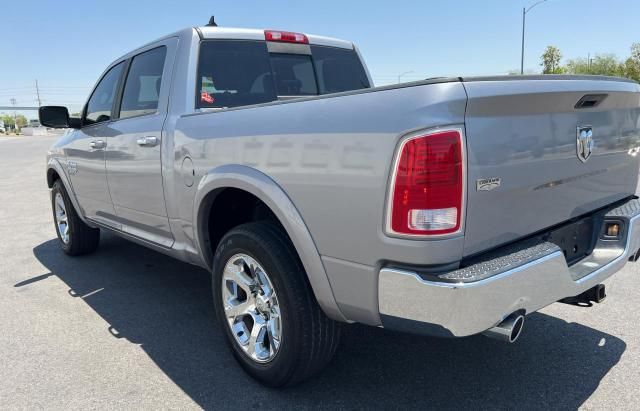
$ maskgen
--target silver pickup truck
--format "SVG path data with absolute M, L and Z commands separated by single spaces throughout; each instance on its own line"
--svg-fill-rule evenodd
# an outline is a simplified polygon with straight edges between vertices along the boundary
M 512 343 L 520 336 L 525 316 L 557 301 L 588 306 L 606 297 L 602 282 L 638 256 L 640 244 L 640 201 L 635 197 L 640 157 L 640 84 L 619 78 L 555 76 L 472 78 L 442 78 L 375 88 L 356 47 L 350 42 L 319 36 L 271 30 L 230 29 L 212 25 L 184 30 L 154 41 L 114 61 L 98 81 L 79 119 L 69 117 L 66 107 L 41 107 L 40 120 L 44 126 L 72 129 L 49 150 L 46 176 L 51 192 L 53 215 L 62 251 L 73 256 L 96 251 L 101 229 L 211 271 L 215 312 L 234 356 L 247 372 L 269 386 L 291 385 L 311 376 L 329 362 L 336 349 L 342 323 L 358 323 L 433 336 L 460 337 L 482 333 Z

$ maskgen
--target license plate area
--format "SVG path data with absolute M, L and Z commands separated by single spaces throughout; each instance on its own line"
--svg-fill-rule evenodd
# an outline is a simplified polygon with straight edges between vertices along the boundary
M 595 246 L 597 239 L 597 234 L 599 231 L 599 224 L 596 228 L 596 218 L 591 216 L 555 229 L 547 233 L 544 237 L 545 240 L 555 244 L 561 249 L 569 266 L 577 262 L 583 258 L 591 254 Z

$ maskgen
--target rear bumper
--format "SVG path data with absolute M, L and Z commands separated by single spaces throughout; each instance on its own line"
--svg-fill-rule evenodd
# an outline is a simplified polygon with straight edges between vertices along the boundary
M 631 200 L 625 204 L 606 213 L 604 221 L 620 221 L 623 225 L 623 234 L 619 240 L 597 240 L 594 252 L 569 268 L 562 252 L 556 245 L 549 243 L 521 243 L 511 247 L 500 255 L 472 266 L 439 277 L 448 281 L 435 281 L 410 271 L 384 267 L 379 274 L 379 308 L 383 327 L 432 335 L 461 337 L 480 333 L 495 326 L 512 313 L 519 311 L 529 314 L 564 298 L 578 295 L 602 282 L 621 269 L 640 247 L 640 200 Z

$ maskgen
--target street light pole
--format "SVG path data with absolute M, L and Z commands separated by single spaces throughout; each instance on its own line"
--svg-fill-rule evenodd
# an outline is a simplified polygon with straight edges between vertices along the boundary
M 15 98 L 11 98 L 10 101 L 11 103 L 14 107 L 14 131 L 17 135 L 17 114 L 15 110 L 16 103 L 16 99 Z
M 538 5 L 547 1 L 548 0 L 541 0 L 531 6 L 527 9 L 523 7 L 522 20 L 522 34 L 521 57 L 521 75 L 525 74 L 524 73 L 524 61 L 525 39 L 525 32 L 526 18 L 526 14 Z
M 521 75 L 525 74 L 524 73 L 524 58 L 525 38 L 525 34 L 526 14 L 526 10 L 523 6 L 522 15 L 522 36 L 521 57 Z
M 413 71 L 409 71 L 402 73 L 398 75 L 398 83 L 402 82 L 401 81 L 401 78 L 406 75 L 415 72 Z

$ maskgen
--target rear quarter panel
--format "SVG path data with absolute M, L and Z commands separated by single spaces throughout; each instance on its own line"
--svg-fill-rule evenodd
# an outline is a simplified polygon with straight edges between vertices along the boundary
M 466 95 L 461 83 L 454 82 L 419 86 L 239 109 L 183 117 L 177 122 L 174 140 L 177 157 L 189 156 L 193 159 L 197 181 L 211 169 L 228 164 L 239 164 L 257 169 L 272 178 L 290 197 L 310 230 L 321 255 L 374 266 L 377 261 L 384 259 L 420 264 L 434 264 L 455 261 L 462 250 L 448 241 L 433 241 L 426 250 L 424 241 L 411 241 L 388 238 L 383 234 L 382 227 L 390 164 L 399 138 L 409 132 L 419 129 L 463 123 Z M 188 195 L 189 188 L 181 186 L 178 195 Z
M 177 120 L 174 136 L 175 181 L 180 181 L 182 159 L 188 155 L 193 160 L 196 180 L 192 187 L 176 184 L 171 197 L 181 199 L 177 215 L 187 231 L 194 222 L 192 202 L 199 182 L 209 171 L 224 165 L 235 164 L 253 168 L 272 178 L 291 200 L 309 231 L 320 256 L 336 300 L 345 316 L 350 320 L 379 325 L 377 296 L 378 268 L 386 261 L 396 261 L 408 264 L 426 265 L 456 262 L 462 257 L 463 236 L 429 242 L 387 237 L 383 231 L 385 206 L 390 167 L 398 141 L 405 134 L 418 130 L 463 123 L 467 95 L 459 81 L 370 91 L 185 116 Z

